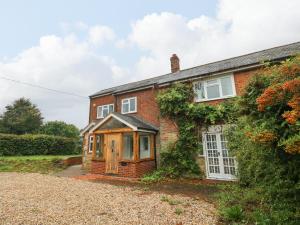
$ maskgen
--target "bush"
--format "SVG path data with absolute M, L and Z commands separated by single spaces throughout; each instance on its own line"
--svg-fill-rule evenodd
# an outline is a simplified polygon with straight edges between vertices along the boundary
M 73 139 L 47 135 L 33 135 L 29 134 L 23 135 L 0 134 L 0 155 L 5 156 L 28 155 L 63 155 L 74 154 L 76 150 L 76 141 Z
M 243 208 L 242 210 L 241 206 L 237 205 L 235 205 L 227 207 L 222 210 L 221 211 L 222 216 L 228 221 L 241 221 L 243 217 Z
M 233 212 L 232 208 L 237 201 L 244 212 L 245 220 L 244 224 L 296 224 L 299 220 L 300 215 L 299 211 L 300 207 L 299 194 L 300 180 L 300 149 L 299 145 L 300 141 L 300 106 L 300 56 L 293 59 L 288 60 L 278 65 L 267 67 L 258 72 L 249 83 L 244 94 L 238 101 L 238 105 L 240 116 L 237 121 L 236 126 L 232 127 L 227 131 L 228 143 L 229 148 L 238 161 L 239 186 L 234 190 L 227 189 L 223 194 L 227 198 L 222 198 L 224 209 Z M 227 214 L 223 214 L 223 219 L 228 220 Z M 234 196 L 233 200 L 229 196 Z M 247 196 L 253 196 L 249 199 Z

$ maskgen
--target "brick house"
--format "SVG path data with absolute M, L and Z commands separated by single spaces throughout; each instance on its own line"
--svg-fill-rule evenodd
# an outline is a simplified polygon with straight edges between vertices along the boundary
M 158 92 L 169 87 L 173 82 L 192 82 L 195 92 L 195 102 L 213 104 L 217 104 L 226 99 L 241 95 L 245 86 L 254 72 L 262 66 L 261 62 L 266 61 L 278 62 L 300 52 L 300 42 L 277 47 L 191 68 L 190 69 L 180 70 L 179 58 L 174 54 L 170 59 L 171 63 L 171 73 L 163 75 L 102 90 L 90 96 L 89 124 L 82 130 L 83 142 L 83 167 L 92 173 L 101 174 L 109 174 L 128 177 L 140 177 L 144 174 L 153 170 L 159 165 L 160 151 L 169 143 L 176 141 L 178 133 L 176 124 L 169 120 L 161 117 L 156 98 Z M 219 179 L 228 180 L 236 178 L 236 163 L 234 158 L 229 156 L 226 146 L 226 139 L 222 132 L 225 125 L 218 125 L 210 127 L 202 133 L 204 151 L 198 158 L 199 166 L 205 172 L 207 179 Z

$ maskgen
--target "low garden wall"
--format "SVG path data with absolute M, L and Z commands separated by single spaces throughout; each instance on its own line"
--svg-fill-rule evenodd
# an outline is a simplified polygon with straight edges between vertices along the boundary
M 63 161 L 66 166 L 78 165 L 82 164 L 82 156 L 77 156 L 73 157 L 70 157 L 66 159 Z

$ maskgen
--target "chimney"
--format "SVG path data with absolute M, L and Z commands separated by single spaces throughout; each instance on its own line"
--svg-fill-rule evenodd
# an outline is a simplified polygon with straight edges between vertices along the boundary
M 180 61 L 177 55 L 175 54 L 174 53 L 170 59 L 171 65 L 171 72 L 174 73 L 180 70 L 180 63 L 179 63 Z

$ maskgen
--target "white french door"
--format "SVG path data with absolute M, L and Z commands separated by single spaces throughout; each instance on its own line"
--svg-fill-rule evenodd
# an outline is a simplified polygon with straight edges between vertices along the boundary
M 227 141 L 223 133 L 203 133 L 204 148 L 205 154 L 206 164 L 207 178 L 212 179 L 232 180 L 236 179 L 237 165 L 235 158 L 230 156 L 227 147 Z

